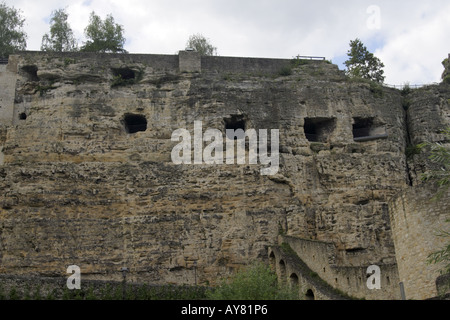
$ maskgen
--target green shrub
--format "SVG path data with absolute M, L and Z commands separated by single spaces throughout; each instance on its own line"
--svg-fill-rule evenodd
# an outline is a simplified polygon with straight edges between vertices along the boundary
M 42 300 L 41 291 L 40 285 L 39 287 L 38 285 L 35 289 L 34 293 L 32 297 L 32 300 Z
M 207 298 L 214 300 L 281 300 L 296 299 L 297 296 L 294 291 L 289 290 L 285 288 L 280 288 L 277 283 L 277 275 L 271 271 L 269 267 L 261 263 L 256 263 L 238 272 L 228 281 L 224 281 L 219 287 L 207 292 Z
M 415 155 L 420 154 L 422 149 L 420 146 L 421 145 L 408 145 L 406 148 L 405 153 L 408 159 L 414 156 Z
M 97 300 L 97 298 L 94 292 L 93 287 L 89 287 L 88 291 L 85 297 L 86 300 Z
M 21 297 L 20 296 L 16 289 L 16 288 L 12 287 L 9 293 L 9 300 L 20 300 Z
M 373 81 L 371 81 L 370 84 L 370 90 L 373 94 L 375 97 L 382 98 L 383 96 L 383 89 L 381 85 L 380 84 Z
M 303 59 L 301 59 L 299 55 L 298 55 L 291 60 L 291 64 L 293 68 L 295 68 L 303 65 L 310 64 L 311 62 L 311 60 Z
M 447 75 L 443 80 L 444 83 L 449 84 L 450 84 L 450 75 Z
M 292 68 L 289 66 L 285 66 L 280 69 L 279 74 L 281 76 L 288 76 L 292 75 Z

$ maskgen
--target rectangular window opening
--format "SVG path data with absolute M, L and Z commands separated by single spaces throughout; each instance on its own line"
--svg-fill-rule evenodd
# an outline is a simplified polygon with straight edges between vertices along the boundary
M 304 131 L 306 139 L 310 142 L 318 142 L 325 143 L 329 141 L 329 138 L 335 129 L 335 118 L 305 118 Z
M 374 140 L 388 137 L 385 127 L 382 125 L 377 124 L 375 118 L 354 118 L 353 129 L 353 135 L 354 141 L 360 142 Z

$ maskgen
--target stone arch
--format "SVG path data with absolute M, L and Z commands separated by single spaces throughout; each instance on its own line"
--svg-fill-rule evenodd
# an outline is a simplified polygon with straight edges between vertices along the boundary
M 274 252 L 272 251 L 270 251 L 269 256 L 269 264 L 272 270 L 275 270 L 276 266 L 276 257 Z
M 292 273 L 289 277 L 289 284 L 291 289 L 295 289 L 297 290 L 299 286 L 299 278 L 297 274 L 296 273 Z
M 311 289 L 307 289 L 305 293 L 305 300 L 315 300 L 315 295 L 313 290 Z
M 281 259 L 278 264 L 280 280 L 281 283 L 284 284 L 286 283 L 286 265 L 284 261 L 284 260 Z

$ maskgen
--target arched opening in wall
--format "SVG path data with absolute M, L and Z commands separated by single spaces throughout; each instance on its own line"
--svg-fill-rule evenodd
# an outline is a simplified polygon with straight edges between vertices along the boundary
M 309 142 L 317 142 L 326 143 L 331 135 L 335 129 L 335 118 L 305 118 L 304 129 L 305 136 Z
M 375 118 L 371 117 L 372 118 L 353 118 L 353 135 L 354 141 L 359 142 L 368 141 L 387 137 L 386 130 L 384 126 L 377 123 Z
M 144 115 L 126 114 L 123 121 L 124 123 L 125 131 L 130 134 L 131 134 L 142 131 L 146 131 L 147 129 L 147 121 Z
M 313 291 L 310 289 L 308 289 L 305 294 L 305 300 L 315 300 L 315 296 Z
M 281 284 L 286 284 L 286 266 L 284 261 L 282 260 L 280 260 L 278 266 L 279 264 L 279 270 L 280 280 Z
M 276 258 L 274 253 L 272 250 L 269 255 L 269 264 L 271 269 L 274 270 L 275 270 L 276 266 L 276 261 L 275 263 Z
M 236 130 L 242 129 L 245 133 L 246 127 L 246 121 L 244 116 L 242 115 L 232 115 L 228 118 L 224 118 L 225 126 L 225 131 L 228 139 L 235 140 L 242 139 L 245 137 L 244 133 L 239 134 L 239 130 L 236 134 Z
M 294 273 L 292 273 L 289 278 L 290 288 L 296 290 L 298 290 L 299 284 L 299 280 L 298 276 Z
M 27 116 L 25 112 L 23 112 L 19 114 L 19 120 L 26 120 L 27 118 Z

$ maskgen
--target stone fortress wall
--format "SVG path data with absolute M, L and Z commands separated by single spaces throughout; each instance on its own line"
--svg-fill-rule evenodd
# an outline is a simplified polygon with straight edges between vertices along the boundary
M 137 282 L 193 284 L 196 271 L 199 283 L 212 284 L 253 259 L 266 259 L 268 247 L 276 245 L 281 231 L 301 259 L 316 273 L 331 285 L 357 297 L 367 297 L 362 271 L 374 264 L 390 271 L 383 274 L 383 292 L 372 298 L 398 298 L 396 232 L 404 232 L 393 222 L 390 201 L 400 192 L 420 183 L 420 173 L 429 165 L 422 155 L 407 156 L 407 148 L 414 143 L 443 139 L 438 131 L 449 124 L 449 91 L 446 85 L 418 89 L 406 95 L 397 90 L 347 79 L 337 67 L 325 61 L 302 61 L 287 76 L 279 71 L 290 66 L 290 60 L 257 58 L 199 57 L 196 52 L 182 52 L 178 55 L 52 54 L 37 52 L 25 52 L 10 57 L 8 65 L 0 68 L 1 93 L 0 140 L 1 152 L 0 273 L 15 275 L 65 276 L 67 265 L 79 265 L 86 280 L 120 280 L 120 267 L 130 268 L 129 280 Z M 194 121 L 202 121 L 204 128 L 280 129 L 280 170 L 276 176 L 260 176 L 260 165 L 174 165 L 170 157 L 174 144 L 170 134 L 179 127 L 193 131 Z M 333 245 L 333 263 L 317 264 L 312 257 L 321 258 L 319 242 Z
M 436 280 L 441 274 L 441 270 L 445 267 L 445 263 L 433 264 L 426 263 L 430 254 L 444 248 L 448 245 L 448 237 L 440 236 L 443 231 L 449 232 L 448 219 L 450 205 L 448 192 L 444 193 L 441 197 L 435 198 L 438 193 L 435 186 L 423 185 L 419 187 L 404 190 L 397 197 L 393 198 L 390 206 L 391 210 L 391 222 L 394 230 L 393 234 L 396 252 L 396 258 L 398 266 L 399 280 L 403 282 L 406 298 L 419 300 L 431 298 L 446 293 L 437 291 Z

